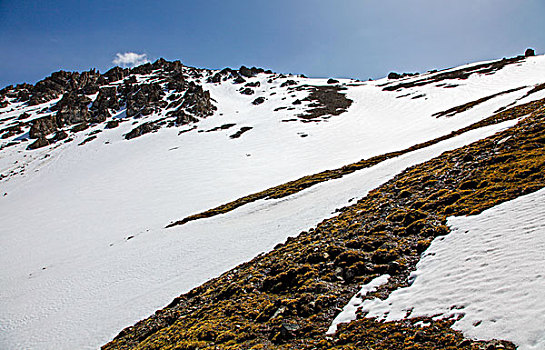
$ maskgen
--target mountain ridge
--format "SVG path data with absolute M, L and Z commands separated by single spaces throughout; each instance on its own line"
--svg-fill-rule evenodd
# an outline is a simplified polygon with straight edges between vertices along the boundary
M 162 60 L 131 69 L 115 68 L 105 73 L 54 73 L 37 87 L 28 84 L 1 89 L 0 128 L 0 209 L 5 215 L 0 252 L 2 294 L 0 324 L 0 342 L 10 348 L 66 348 L 97 347 L 118 335 L 106 348 L 362 348 L 398 348 L 404 344 L 418 348 L 512 348 L 515 339 L 493 336 L 504 341 L 465 339 L 459 325 L 460 309 L 439 319 L 420 318 L 381 322 L 360 317 L 331 335 L 326 333 L 335 317 L 358 290 L 374 278 L 389 274 L 388 282 L 362 298 L 368 301 L 407 287 L 425 249 L 450 230 L 445 220 L 452 215 L 474 215 L 499 204 L 543 188 L 543 113 L 545 65 L 544 56 L 522 56 L 413 75 L 401 74 L 373 82 L 348 79 L 317 79 L 278 74 L 256 68 L 212 70 L 198 69 Z M 164 227 L 180 218 L 184 225 Z M 492 321 L 485 318 L 476 330 Z

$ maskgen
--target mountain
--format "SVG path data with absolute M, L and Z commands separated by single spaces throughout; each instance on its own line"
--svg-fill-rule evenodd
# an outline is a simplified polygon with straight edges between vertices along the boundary
M 21 84 L 0 89 L 0 211 L 2 215 L 0 255 L 0 344 L 7 349 L 121 348 L 214 349 L 332 348 L 345 349 L 501 349 L 539 349 L 545 346 L 544 260 L 545 204 L 545 56 L 526 55 L 417 74 L 392 74 L 381 80 L 320 79 L 250 68 L 214 70 L 195 68 L 162 59 L 130 69 L 114 68 L 106 72 L 57 72 L 34 85 Z

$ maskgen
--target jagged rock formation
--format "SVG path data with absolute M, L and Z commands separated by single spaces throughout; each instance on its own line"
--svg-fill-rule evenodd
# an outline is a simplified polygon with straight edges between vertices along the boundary
M 2 131 L 4 138 L 24 133 L 24 127 L 30 127 L 28 137 L 38 140 L 29 145 L 28 150 L 44 147 L 62 140 L 70 141 L 66 133 L 84 131 L 88 124 L 106 123 L 105 128 L 112 128 L 120 123 L 111 118 L 125 108 L 125 118 L 139 118 L 162 113 L 169 108 L 167 115 L 172 118 L 170 122 L 142 124 L 129 134 L 127 140 L 164 126 L 170 127 L 188 124 L 213 115 L 216 108 L 213 104 L 209 94 L 194 78 L 189 82 L 189 77 L 195 77 L 202 73 L 193 68 L 186 67 L 179 61 L 168 62 L 162 58 L 153 63 L 148 63 L 131 69 L 115 67 L 102 74 L 95 70 L 80 73 L 74 72 L 59 71 L 33 85 L 29 84 L 21 84 L 4 88 L 0 92 L 1 107 L 6 107 L 10 102 L 22 102 L 32 106 L 49 102 L 60 97 L 58 102 L 40 111 L 45 115 L 26 122 L 21 122 L 30 115 L 23 113 L 18 119 L 22 121 Z M 253 68 L 243 71 L 245 75 L 256 74 L 264 70 Z M 139 77 L 148 75 L 144 82 Z M 49 136 L 56 132 L 54 137 Z

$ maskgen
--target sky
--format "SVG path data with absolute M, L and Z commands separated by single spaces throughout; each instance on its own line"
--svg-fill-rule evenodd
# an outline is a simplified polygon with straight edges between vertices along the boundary
M 33 83 L 60 69 L 81 71 L 96 68 L 103 72 L 118 64 L 130 64 L 132 57 L 141 62 L 163 57 L 169 60 L 180 59 L 185 65 L 215 69 L 227 67 L 237 68 L 241 65 L 263 67 L 277 72 L 304 74 L 311 77 L 345 77 L 365 80 L 385 77 L 390 71 L 415 72 L 446 68 L 470 62 L 520 55 L 528 47 L 534 48 L 538 54 L 545 52 L 545 0 L 465 0 L 449 1 L 427 0 L 280 0 L 270 1 L 254 0 L 144 1 L 92 0 L 67 1 L 35 0 L 0 0 L 0 87 L 21 82 Z M 128 57 L 125 53 L 137 55 Z

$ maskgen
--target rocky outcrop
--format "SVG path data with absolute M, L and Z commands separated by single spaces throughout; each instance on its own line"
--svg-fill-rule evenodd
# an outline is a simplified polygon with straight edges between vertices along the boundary
M 52 110 L 57 110 L 56 118 L 58 126 L 69 125 L 88 121 L 90 118 L 90 114 L 88 106 L 92 101 L 84 95 L 80 95 L 74 92 L 69 92 L 64 94 L 61 100 L 56 105 L 52 107 Z
M 190 83 L 188 88 L 183 97 L 183 101 L 181 107 L 186 111 L 199 118 L 205 118 L 212 115 L 217 108 L 212 104 L 209 91 L 204 91 L 202 87 L 193 83 Z
M 58 127 L 57 120 L 55 115 L 52 115 L 40 118 L 39 118 L 32 121 L 29 133 L 29 138 L 42 138 L 56 131 Z
M 114 67 L 105 73 L 104 76 L 106 78 L 108 82 L 112 82 L 121 80 L 125 78 L 129 73 L 129 69 L 124 69 L 120 67 Z
M 44 137 L 39 137 L 35 142 L 31 143 L 28 147 L 29 150 L 32 150 L 44 147 L 49 145 L 49 141 Z
M 528 48 L 525 52 L 525 57 L 528 57 L 535 56 L 535 52 L 532 48 Z
M 28 103 L 30 105 L 35 105 L 50 101 L 51 100 L 68 91 L 76 92 L 80 94 L 92 94 L 97 92 L 99 86 L 106 83 L 106 79 L 97 71 L 93 69 L 92 70 L 80 73 L 76 72 L 59 71 L 51 74 L 51 76 L 46 78 L 39 82 L 29 90 Z M 25 93 L 21 97 L 26 98 Z
M 152 122 L 148 122 L 140 125 L 135 128 L 125 135 L 125 139 L 129 140 L 154 131 L 158 130 L 160 127 L 157 123 Z
M 255 99 L 252 103 L 254 105 L 258 105 L 262 104 L 265 100 L 265 98 L 263 97 L 259 97 Z
M 127 105 L 126 113 L 127 117 L 132 117 L 142 115 L 148 115 L 158 111 L 167 105 L 167 102 L 162 100 L 162 98 L 165 94 L 157 83 L 150 83 L 152 84 L 128 85 L 126 93 L 126 107 Z

